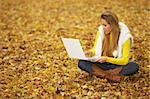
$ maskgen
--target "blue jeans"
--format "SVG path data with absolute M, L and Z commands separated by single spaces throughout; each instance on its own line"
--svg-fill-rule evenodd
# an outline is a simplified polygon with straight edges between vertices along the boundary
M 90 73 L 94 70 L 92 70 L 92 65 L 94 64 L 98 66 L 100 68 L 104 70 L 108 70 L 117 68 L 121 66 L 122 67 L 122 70 L 120 72 L 121 75 L 127 76 L 137 73 L 139 69 L 139 65 L 134 62 L 130 62 L 126 65 L 122 65 L 124 66 L 120 65 L 118 65 L 105 62 L 105 63 L 96 62 L 92 62 L 84 60 L 79 60 L 78 65 L 78 67 L 82 70 L 87 72 Z

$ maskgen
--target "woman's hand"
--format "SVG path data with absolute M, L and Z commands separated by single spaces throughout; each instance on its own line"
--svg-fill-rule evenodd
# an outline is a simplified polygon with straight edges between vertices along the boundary
M 104 57 L 99 57 L 101 58 L 97 59 L 96 63 L 97 62 L 103 63 L 107 61 L 105 60 L 108 58 Z

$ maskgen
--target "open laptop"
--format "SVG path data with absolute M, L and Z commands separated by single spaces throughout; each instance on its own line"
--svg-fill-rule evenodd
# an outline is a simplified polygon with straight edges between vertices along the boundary
M 98 59 L 98 56 L 88 57 L 86 57 L 84 52 L 82 48 L 79 40 L 78 39 L 66 38 L 61 38 L 65 47 L 66 50 L 70 58 L 72 58 L 84 60 L 88 60 L 94 62 Z

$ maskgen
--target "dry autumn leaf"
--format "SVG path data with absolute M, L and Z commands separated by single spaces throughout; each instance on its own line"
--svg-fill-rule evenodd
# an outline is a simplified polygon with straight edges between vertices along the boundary
M 148 46 L 150 35 L 150 28 L 148 27 L 150 24 L 149 18 L 150 6 L 150 1 L 146 0 L 100 0 L 0 0 L 0 98 L 4 99 L 19 98 L 27 98 L 60 99 L 75 99 L 90 99 L 88 98 L 97 99 L 138 99 L 136 98 L 144 99 L 148 99 L 150 95 L 149 78 L 150 63 L 149 62 L 150 47 Z M 89 74 L 82 71 L 77 67 L 77 60 L 73 60 L 69 59 L 64 47 L 61 41 L 61 37 L 67 37 L 80 39 L 82 46 L 85 51 L 92 48 L 100 21 L 99 17 L 104 8 L 110 8 L 118 15 L 119 19 L 127 24 L 132 33 L 134 37 L 134 46 L 131 53 L 131 60 L 135 61 L 140 64 L 140 70 L 138 74 L 131 77 L 123 77 L 123 78 L 120 84 L 110 83 L 105 79 L 102 79 L 94 77 L 89 78 Z

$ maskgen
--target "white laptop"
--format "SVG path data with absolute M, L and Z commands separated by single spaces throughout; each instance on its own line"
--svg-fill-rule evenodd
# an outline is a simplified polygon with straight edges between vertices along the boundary
M 86 57 L 84 52 L 82 48 L 79 40 L 78 39 L 66 38 L 62 38 L 62 40 L 64 44 L 66 50 L 70 58 L 72 58 L 84 60 L 88 60 L 94 62 L 98 59 L 98 56 L 88 57 Z

